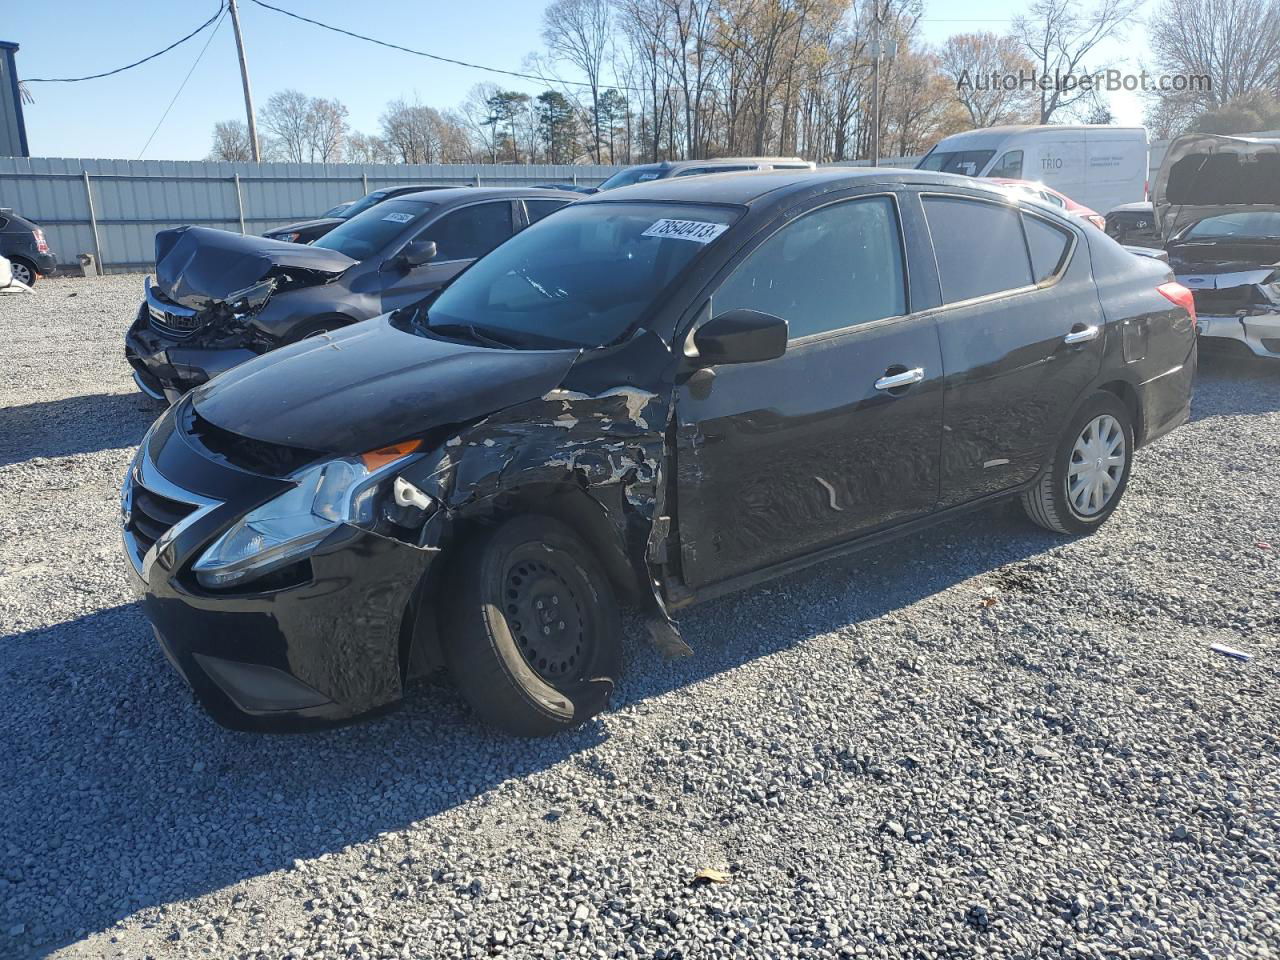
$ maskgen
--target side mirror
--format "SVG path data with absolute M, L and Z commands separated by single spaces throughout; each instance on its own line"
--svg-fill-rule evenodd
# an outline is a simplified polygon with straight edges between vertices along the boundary
M 693 334 L 693 343 L 698 353 L 697 361 L 700 366 L 757 362 L 778 358 L 785 353 L 788 335 L 787 320 L 769 314 L 748 309 L 737 309 L 718 315 L 697 328 Z
M 437 246 L 435 242 L 430 240 L 414 240 L 407 244 L 400 254 L 401 261 L 406 267 L 410 268 L 422 265 L 434 259 L 437 254 Z

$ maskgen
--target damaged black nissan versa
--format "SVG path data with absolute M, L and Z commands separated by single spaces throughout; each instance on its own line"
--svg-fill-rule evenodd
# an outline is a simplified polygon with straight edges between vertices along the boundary
M 184 227 L 156 234 L 156 278 L 144 281 L 144 300 L 126 337 L 125 354 L 139 389 L 151 396 L 169 400 L 248 359 L 290 343 L 324 334 L 418 301 L 526 225 L 577 199 L 579 195 L 536 188 L 449 188 L 385 199 L 340 224 L 309 246 L 199 227 Z
M 1161 263 L 1129 255 L 1102 233 L 965 177 L 914 170 L 757 174 L 661 181 L 589 197 L 513 237 L 422 304 L 249 361 L 174 403 L 146 435 L 123 486 L 124 545 L 159 643 L 211 713 L 231 727 L 270 729 L 349 719 L 397 703 L 408 679 L 444 665 L 480 716 L 514 733 L 547 734 L 579 722 L 605 706 L 621 665 L 619 605 L 636 606 L 664 654 L 690 653 L 669 614 L 687 605 L 901 534 L 1003 496 L 1020 495 L 1032 519 L 1057 532 L 1094 531 L 1120 502 L 1137 449 L 1185 421 L 1196 357 L 1190 298 Z
M 1202 344 L 1262 357 L 1280 358 L 1280 139 L 1191 134 L 1174 141 L 1167 151 L 1153 189 L 1154 215 L 1177 279 L 1194 293 Z

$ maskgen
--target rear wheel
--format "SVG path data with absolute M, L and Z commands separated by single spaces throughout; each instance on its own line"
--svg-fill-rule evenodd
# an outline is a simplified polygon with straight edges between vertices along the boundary
M 445 614 L 444 646 L 446 661 L 460 690 L 482 719 L 520 736 L 545 736 L 577 725 L 604 707 L 621 667 L 620 616 L 610 585 L 583 541 L 563 523 L 542 515 L 523 515 L 509 520 L 463 543 L 453 566 L 452 587 L 446 595 L 451 605 Z
M 1027 515 L 1039 525 L 1055 532 L 1076 534 L 1092 532 L 1104 523 L 1122 499 L 1129 478 L 1134 441 L 1132 417 L 1128 408 L 1120 399 L 1109 393 L 1099 393 L 1087 401 L 1077 413 L 1058 443 L 1053 460 L 1036 485 L 1023 493 L 1022 502 Z
M 34 286 L 38 277 L 38 273 L 33 263 L 20 258 L 11 258 L 11 270 L 13 279 L 27 286 Z

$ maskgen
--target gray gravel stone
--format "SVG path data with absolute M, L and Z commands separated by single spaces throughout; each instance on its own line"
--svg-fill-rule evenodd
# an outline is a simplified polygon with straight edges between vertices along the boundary
M 537 743 L 512 740 L 476 724 L 447 684 L 420 684 L 397 713 L 344 729 L 291 738 L 228 733 L 206 718 L 157 650 L 129 589 L 118 541 L 117 487 L 134 446 L 159 409 L 134 391 L 120 344 L 140 296 L 141 276 L 41 282 L 32 296 L 0 300 L 0 932 L 0 957 L 567 957 L 1164 958 L 1273 956 L 1280 939 L 1280 605 L 1276 551 L 1280 533 L 1280 366 L 1203 360 L 1192 423 L 1141 452 L 1124 505 L 1098 535 L 1071 541 L 1038 531 L 1005 504 L 882 548 L 686 612 L 681 621 L 695 658 L 664 663 L 629 620 L 626 670 L 613 709 L 577 731 Z M 1247 664 L 1211 653 L 1214 642 L 1251 651 Z M 700 868 L 724 871 L 728 883 L 693 884 Z

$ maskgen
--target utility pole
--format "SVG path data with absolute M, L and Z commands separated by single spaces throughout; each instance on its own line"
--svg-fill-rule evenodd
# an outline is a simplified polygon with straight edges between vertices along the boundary
M 873 0 L 873 7 L 875 26 L 873 45 L 873 80 L 872 85 L 873 107 L 873 126 L 871 142 L 872 149 L 871 166 L 879 166 L 880 152 L 881 113 L 880 82 L 880 69 L 882 49 L 881 30 L 882 17 L 879 0 Z M 232 2 L 234 12 L 234 0 Z
M 230 13 L 233 25 L 242 79 L 248 130 L 252 155 L 254 162 L 261 162 L 261 158 L 258 139 L 255 114 L 244 46 L 236 0 L 228 0 Z

